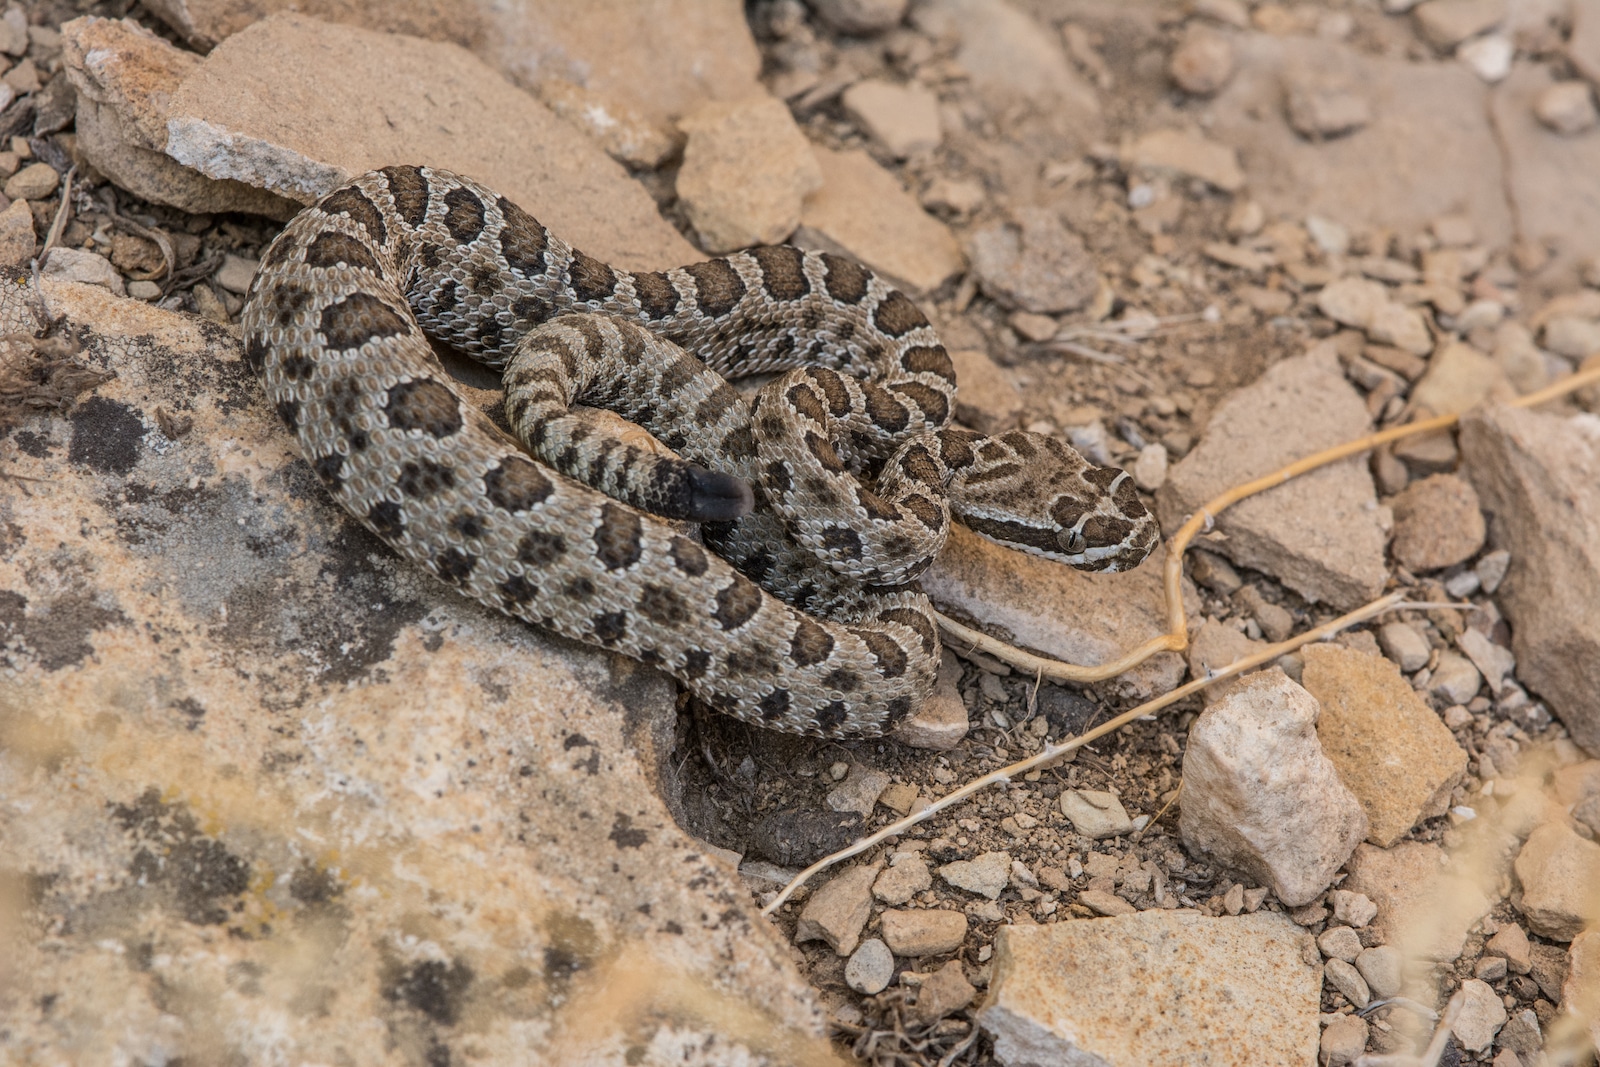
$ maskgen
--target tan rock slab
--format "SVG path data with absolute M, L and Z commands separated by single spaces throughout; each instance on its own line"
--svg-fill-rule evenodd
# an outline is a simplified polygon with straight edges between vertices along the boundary
M 955 747 L 966 735 L 970 727 L 969 713 L 959 688 L 962 667 L 948 648 L 943 651 L 934 692 L 922 706 L 913 710 L 913 714 L 896 726 L 892 736 L 907 746 L 937 751 L 947 751 Z
M 1593 754 L 1600 754 L 1600 614 L 1594 609 L 1600 598 L 1600 484 L 1600 431 L 1591 415 L 1570 418 L 1496 406 L 1466 417 L 1460 434 L 1467 473 L 1491 519 L 1493 542 L 1511 552 L 1510 566 L 1495 597 L 1511 623 L 1518 679 L 1546 699 L 1578 744 Z
M 1587 1022 L 1588 1038 L 1600 1048 L 1600 931 L 1589 930 L 1574 938 L 1570 947 L 1570 967 L 1561 991 L 1561 1007 L 1563 1011 Z
M 7 963 L 54 997 L 54 1014 L 8 1011 L 0 1059 L 85 1063 L 235 1060 L 374 1065 L 409 1056 L 540 1064 L 623 1062 L 639 1031 L 668 1016 L 694 1063 L 710 1065 L 782 1049 L 784 1062 L 816 1062 L 830 1056 L 815 996 L 731 869 L 679 830 L 660 794 L 672 747 L 674 684 L 656 670 L 546 635 L 479 606 L 396 559 L 323 494 L 243 363 L 233 332 L 97 289 L 43 279 L 43 298 L 84 343 L 84 358 L 118 373 L 66 415 L 29 415 L 43 448 L 7 452 L 6 474 L 29 479 L 30 493 L 0 492 L 0 612 L 6 631 L 0 717 L 6 776 L 3 828 L 8 869 L 48 878 L 27 922 L 8 928 Z M 0 335 L 37 329 L 28 286 L 0 285 Z M 175 440 L 161 434 L 156 408 L 194 422 Z M 762 1053 L 726 1028 L 728 1014 L 751 1019 Z
M 878 79 L 866 79 L 851 86 L 842 96 L 841 102 L 846 111 L 899 160 L 937 148 L 942 138 L 938 98 L 930 91 L 916 84 L 903 85 Z
M 1378 906 L 1378 916 L 1374 924 L 1383 936 L 1386 945 L 1397 947 L 1403 955 L 1447 963 L 1460 957 L 1468 931 L 1486 915 L 1494 903 L 1471 877 L 1446 868 L 1444 851 L 1437 845 L 1405 840 L 1386 850 L 1365 843 L 1357 847 L 1348 864 L 1350 874 L 1342 887 L 1369 896 Z
M 1186 845 L 1269 885 L 1286 905 L 1298 908 L 1319 896 L 1367 832 L 1367 816 L 1316 740 L 1317 701 L 1275 667 L 1246 677 L 1226 698 L 1208 706 L 1192 725 L 1183 763 L 1184 786 L 1178 827 Z
M 1380 594 L 1387 576 L 1384 558 L 1385 533 L 1377 520 L 1375 491 L 1365 461 L 1354 458 L 1324 467 L 1237 504 L 1218 516 L 1215 524 L 1222 537 L 1210 547 L 1238 563 L 1266 571 L 1306 597 L 1348 611 Z M 1163 529 L 1177 529 L 1189 515 L 1224 490 L 1282 467 L 1295 460 L 1365 434 L 1371 426 L 1364 402 L 1345 380 L 1331 345 L 1318 345 L 1306 354 L 1276 363 L 1256 383 L 1239 390 L 1218 405 L 1199 444 L 1173 467 L 1156 500 Z
M 866 264 L 914 296 L 933 291 L 964 268 L 965 261 L 958 242 L 944 224 L 926 212 L 891 173 L 880 166 L 863 150 L 834 151 L 816 145 L 813 150 L 822 170 L 823 186 L 805 201 L 795 244 L 848 255 Z
M 799 129 L 786 105 L 771 96 L 763 95 L 709 103 L 684 116 L 679 125 L 688 138 L 676 183 L 677 192 L 705 250 L 715 255 L 758 244 L 776 244 L 788 238 L 799 224 L 803 199 L 822 185 L 823 175 L 806 137 Z
M 62 25 L 64 74 L 76 89 L 77 106 L 76 127 L 79 151 L 99 170 L 118 185 L 148 199 L 198 213 L 237 211 L 286 218 L 299 208 L 297 202 L 232 179 L 214 180 L 166 156 L 168 107 L 180 84 L 204 62 L 200 57 L 170 44 L 134 21 L 82 17 Z
M 658 213 L 650 196 L 596 145 L 458 46 L 322 23 L 297 15 L 276 15 L 228 38 L 180 83 L 168 108 L 167 155 L 211 177 L 243 179 L 305 204 L 352 176 L 389 163 L 417 163 L 453 169 L 478 179 L 530 211 L 558 235 L 597 258 L 627 269 L 661 269 L 702 258 Z
M 860 935 L 871 913 L 872 887 L 879 872 L 875 865 L 863 864 L 847 868 L 817 888 L 807 901 L 796 926 L 794 941 L 824 940 L 841 956 L 849 956 L 854 952 L 860 940 Z
M 956 524 L 943 551 L 921 583 L 939 609 L 1022 646 L 1075 664 L 1096 665 L 1118 658 L 1144 642 L 1167 631 L 1161 576 L 1165 549 L 1159 548 L 1135 570 L 1118 574 L 1084 573 L 1054 562 L 999 546 Z M 1176 687 L 1183 677 L 1184 663 L 1177 653 L 1159 653 L 1132 670 L 1107 683 L 1121 693 L 1143 700 Z M 1186 581 L 1185 603 L 1197 605 L 1197 595 Z
M 1535 829 L 1517 855 L 1514 868 L 1524 893 L 1520 909 L 1534 932 L 1558 941 L 1568 941 L 1600 919 L 1600 845 L 1579 835 L 1565 822 L 1551 821 Z
M 1101 283 L 1097 264 L 1079 236 L 1065 225 L 1057 212 L 1043 206 L 1018 207 L 1008 219 L 998 220 L 975 231 L 969 238 L 968 247 L 975 275 L 984 292 L 1006 306 L 1040 314 L 1077 310 L 1092 300 Z
M 1185 653 L 1191 678 L 1198 680 L 1256 652 L 1265 647 L 1265 643 L 1251 639 L 1242 632 L 1227 624 L 1208 619 L 1192 637 Z M 1208 706 L 1221 700 L 1238 688 L 1246 675 L 1223 680 L 1203 690 L 1203 698 Z
M 873 884 L 873 894 L 879 900 L 892 905 L 903 905 L 918 893 L 932 887 L 932 878 L 926 861 L 919 852 L 900 852 L 891 856 L 890 865 L 879 873 Z
M 1100 889 L 1085 889 L 1078 894 L 1078 903 L 1090 909 L 1100 916 L 1117 916 L 1135 914 L 1139 909 L 1116 893 Z
M 912 1020 L 923 1025 L 929 1024 L 966 1007 L 975 999 L 977 992 L 966 976 L 960 959 L 949 961 L 917 988 L 915 1001 L 908 1012 Z
M 983 1026 L 994 1035 L 997 1059 L 1009 1065 L 1128 1064 L 1297 1065 L 1314 1063 L 1318 1047 L 1319 974 L 1302 953 L 1310 937 L 1284 916 L 1266 913 L 1214 919 L 1192 912 L 1154 910 L 1123 917 L 1001 927 L 996 934 L 994 968 L 988 997 L 978 1015 Z
M 1395 664 L 1385 657 L 1328 644 L 1312 644 L 1301 650 L 1305 663 L 1301 682 L 1322 706 L 1316 727 L 1323 749 L 1366 812 L 1370 824 L 1368 840 L 1384 848 L 1403 836 L 1419 821 L 1445 812 L 1452 790 L 1466 772 L 1467 756 L 1435 713 L 1416 694 Z
M 708 99 L 737 99 L 757 90 L 761 59 L 738 0 L 530 0 L 513 4 L 482 0 L 442 3 L 437 0 L 158 0 L 146 6 L 204 52 L 268 15 L 294 11 L 327 22 L 447 42 L 467 48 L 515 83 L 530 87 L 549 78 L 565 79 L 601 95 L 625 99 L 634 110 L 659 119 L 675 118 Z
M 943 954 L 955 951 L 965 939 L 968 928 L 968 919 L 962 912 L 945 909 L 914 909 L 908 910 L 888 909 L 881 916 L 881 931 L 884 941 L 897 956 L 912 958 Z
M 1167 129 L 1148 132 L 1123 149 L 1121 154 L 1124 166 L 1174 173 L 1201 180 L 1225 192 L 1236 192 L 1244 187 L 1245 176 L 1233 147 L 1181 130 Z

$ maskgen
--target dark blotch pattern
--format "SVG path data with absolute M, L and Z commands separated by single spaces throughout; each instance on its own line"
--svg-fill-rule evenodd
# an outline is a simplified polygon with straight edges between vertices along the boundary
M 762 272 L 763 284 L 768 294 L 777 300 L 791 301 L 810 293 L 810 283 L 803 270 L 804 255 L 800 250 L 788 245 L 758 247 L 751 252 Z
M 713 316 L 721 316 L 732 310 L 746 293 L 745 283 L 726 259 L 715 259 L 691 265 L 683 269 L 695 280 L 697 303 L 702 313 Z
M 928 320 L 910 299 L 897 289 L 889 293 L 876 309 L 873 316 L 874 322 L 882 332 L 889 336 L 898 338 L 915 329 L 928 325 Z
M 651 583 L 646 583 L 637 602 L 638 611 L 645 617 L 665 627 L 680 626 L 690 618 L 688 605 L 680 593 L 667 586 Z
M 824 253 L 825 282 L 829 295 L 842 304 L 857 305 L 866 295 L 872 275 L 868 269 L 853 260 Z
M 579 251 L 574 250 L 572 263 L 569 269 L 570 282 L 576 299 L 581 302 L 600 302 L 613 294 L 617 283 L 617 276 L 610 266 Z
M 679 293 L 665 273 L 646 272 L 633 275 L 634 289 L 645 315 L 652 320 L 660 320 L 675 312 L 680 302 Z
M 680 535 L 675 535 L 671 543 L 670 551 L 675 564 L 684 574 L 694 577 L 702 576 L 709 567 L 705 551 L 696 543 Z
M 832 553 L 848 559 L 860 559 L 862 555 L 862 545 L 860 535 L 854 530 L 848 527 L 835 525 L 825 528 L 822 534 L 822 543 L 825 549 Z
M 609 570 L 618 570 L 636 564 L 642 555 L 642 523 L 638 513 L 621 505 L 609 503 L 603 506 L 601 520 L 593 534 L 597 559 Z
M 788 690 L 781 688 L 777 688 L 765 696 L 758 702 L 758 709 L 763 719 L 769 721 L 780 719 L 789 711 L 791 704 L 791 696 Z
M 627 628 L 627 616 L 623 611 L 596 614 L 591 623 L 595 639 L 598 643 L 608 647 L 616 644 L 626 636 Z
M 430 193 L 428 181 L 420 168 L 412 166 L 392 166 L 382 171 L 388 182 L 391 196 L 401 217 L 409 226 L 418 227 L 425 221 L 428 208 Z
M 508 456 L 500 461 L 499 465 L 485 473 L 484 481 L 487 494 L 494 505 L 508 512 L 526 511 L 543 502 L 552 492 L 554 487 L 549 477 L 532 461 L 520 457 Z
M 801 618 L 791 642 L 790 657 L 797 666 L 808 667 L 825 661 L 832 652 L 834 645 L 834 639 L 823 627 L 807 618 Z
M 277 413 L 280 419 L 291 432 L 297 432 L 299 423 L 300 405 L 299 401 L 291 399 L 286 399 L 279 402 L 277 406 Z
M 941 345 L 933 346 L 914 346 L 906 350 L 901 357 L 901 367 L 909 373 L 931 373 L 951 383 L 955 383 L 955 373 L 952 361 L 946 349 Z
M 409 315 L 403 315 L 376 296 L 367 293 L 357 292 L 323 309 L 318 326 L 329 349 L 344 350 L 358 347 L 368 342 L 388 337 L 409 335 L 412 331 Z
M 481 200 L 471 191 L 462 187 L 455 187 L 445 194 L 444 201 L 446 209 L 444 217 L 445 226 L 455 240 L 463 244 L 472 242 L 482 233 L 485 222 L 485 209 Z
M 864 642 L 877 661 L 879 673 L 886 679 L 893 679 L 903 675 L 908 665 L 908 659 L 904 650 L 889 636 L 878 631 L 862 629 L 855 629 L 851 631 Z
M 244 358 L 247 365 L 253 373 L 259 376 L 262 372 L 268 352 L 264 340 L 258 336 L 252 336 L 247 342 L 244 348 Z
M 690 649 L 685 653 L 684 664 L 681 672 L 686 678 L 695 679 L 704 675 L 709 668 L 711 660 L 711 653 L 698 649 Z
M 528 278 L 541 273 L 546 269 L 546 254 L 548 246 L 548 233 L 536 218 L 517 205 L 502 197 L 497 200 L 497 207 L 505 221 L 499 235 L 499 241 L 503 255 L 511 268 Z
M 515 611 L 529 604 L 538 595 L 538 587 L 521 575 L 512 575 L 502 582 L 499 587 L 502 598 L 509 610 Z
M 452 468 L 425 459 L 417 462 L 408 462 L 402 465 L 398 483 L 403 494 L 416 499 L 426 499 L 455 486 L 455 476 Z
M 389 389 L 385 406 L 390 426 L 403 431 L 420 430 L 436 438 L 448 437 L 460 431 L 463 425 L 459 401 L 452 391 L 442 383 L 432 379 L 422 379 L 398 383 Z
M 346 458 L 338 453 L 331 453 L 315 460 L 312 464 L 313 470 L 323 482 L 334 489 L 338 489 L 342 484 L 342 469 Z
M 451 547 L 437 557 L 434 562 L 434 569 L 439 577 L 452 584 L 461 585 L 468 580 L 477 562 L 477 557 L 455 547 Z
M 380 537 L 390 540 L 400 537 L 404 529 L 404 518 L 400 505 L 390 501 L 381 501 L 371 507 L 367 517 L 369 525 Z
M 714 617 L 723 630 L 734 630 L 744 625 L 756 614 L 762 604 L 763 594 L 759 587 L 741 575 L 735 575 L 732 582 L 716 594 L 717 608 Z
M 363 270 L 376 274 L 381 274 L 380 264 L 366 244 L 347 234 L 329 231 L 320 234 L 307 246 L 304 259 L 305 266 L 323 268 L 346 267 Z
M 517 559 L 524 564 L 535 567 L 545 567 L 560 559 L 566 551 L 566 543 L 562 535 L 541 530 L 531 530 L 519 541 Z
M 387 241 L 387 231 L 381 212 L 361 190 L 353 186 L 347 186 L 332 193 L 321 201 L 317 208 L 328 215 L 345 215 L 365 229 L 374 243 L 381 245 Z

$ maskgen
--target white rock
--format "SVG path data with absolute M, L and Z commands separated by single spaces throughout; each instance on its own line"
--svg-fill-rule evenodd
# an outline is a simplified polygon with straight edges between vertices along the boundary
M 1227 697 L 1207 708 L 1193 725 L 1183 764 L 1185 786 L 1179 825 L 1185 843 L 1272 886 L 1279 898 L 1292 907 L 1305 904 L 1322 892 L 1368 830 L 1367 819 L 1355 796 L 1346 788 L 1318 742 L 1315 727 L 1319 707 L 1311 695 L 1275 668 L 1246 678 Z
M 1600 897 L 1595 893 L 1600 884 L 1600 845 L 1579 835 L 1564 821 L 1552 821 L 1535 829 L 1521 848 L 1514 865 L 1516 875 L 1523 888 L 1521 910 L 1533 932 L 1561 941 L 1571 940 L 1589 924 L 1600 921 Z
M 1419 670 L 1426 665 L 1431 656 L 1431 646 L 1425 637 L 1413 626 L 1406 622 L 1397 621 L 1384 624 L 1378 631 L 1378 641 L 1385 654 L 1407 674 Z
M 1329 900 L 1335 919 L 1357 929 L 1367 926 L 1377 915 L 1377 905 L 1364 894 L 1341 889 L 1329 892 Z
M 894 976 L 894 956 L 881 939 L 873 938 L 862 942 L 847 960 L 844 973 L 846 983 L 852 990 L 865 995 L 873 995 L 885 989 Z
M 1133 824 L 1120 800 L 1109 792 L 1089 790 L 1065 790 L 1060 795 L 1059 802 L 1062 813 L 1070 820 L 1079 834 L 1099 840 L 1133 832 Z
M 950 885 L 996 900 L 1009 883 L 1011 862 L 1010 854 L 1003 852 L 987 852 L 973 860 L 952 862 L 937 868 L 937 873 Z
M 1504 688 L 1506 676 L 1515 668 L 1515 658 L 1511 650 L 1492 641 L 1478 630 L 1468 629 L 1458 636 L 1457 644 L 1479 670 L 1494 696 L 1498 697 Z M 1470 571 L 1462 573 L 1472 575 L 1476 582 L 1477 576 Z
M 1500 998 L 1489 985 L 1477 979 L 1467 979 L 1461 983 L 1461 992 L 1465 995 L 1454 1026 L 1454 1032 L 1463 1049 L 1470 1052 L 1484 1052 L 1490 1047 L 1496 1035 L 1509 1017 Z
M 225 255 L 223 264 L 214 276 L 214 280 L 224 289 L 239 295 L 247 293 L 250 285 L 259 267 L 259 261 L 242 257 L 230 253 Z
M 1466 704 L 1476 695 L 1483 680 L 1478 670 L 1469 660 L 1453 652 L 1445 651 L 1440 654 L 1439 662 L 1434 669 L 1429 682 L 1429 689 L 1452 704 Z
M 1136 483 L 1147 492 L 1155 492 L 1165 483 L 1168 467 L 1168 453 L 1165 446 L 1157 442 L 1152 442 L 1145 445 L 1140 451 L 1131 471 Z
M 42 267 L 43 274 L 81 283 L 101 286 L 120 296 L 126 295 L 124 281 L 121 275 L 107 258 L 98 254 L 84 250 L 58 246 L 50 250 Z
M 37 244 L 32 213 L 27 201 L 14 201 L 4 212 L 0 212 L 0 264 L 11 264 L 23 262 L 32 258 L 35 253 Z
M 1457 48 L 1456 55 L 1484 81 L 1492 84 L 1503 80 L 1510 72 L 1512 60 L 1515 54 L 1515 44 L 1507 35 L 1494 33 L 1468 41 Z
M 1318 946 L 1324 956 L 1353 964 L 1363 949 L 1359 936 L 1354 930 L 1347 926 L 1331 926 L 1318 937 Z

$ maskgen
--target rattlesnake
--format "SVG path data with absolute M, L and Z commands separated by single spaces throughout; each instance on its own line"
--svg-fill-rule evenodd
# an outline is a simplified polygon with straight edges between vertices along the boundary
M 661 666 L 717 709 L 774 729 L 822 736 L 879 735 L 911 712 L 931 692 L 940 649 L 932 611 L 913 581 L 943 544 L 951 511 L 983 535 L 1090 570 L 1122 570 L 1144 559 L 1159 534 L 1124 472 L 1093 467 L 1056 439 L 1016 432 L 988 438 L 950 425 L 955 383 L 950 357 L 915 304 L 860 265 L 842 257 L 773 245 L 660 273 L 625 273 L 571 248 L 519 207 L 479 184 L 441 170 L 397 165 L 357 177 L 297 216 L 266 251 L 243 312 L 245 356 L 307 460 L 341 505 L 398 552 L 484 603 L 542 627 Z M 428 337 L 505 371 L 507 419 L 542 464 L 452 389 Z M 578 399 L 641 423 L 678 456 L 639 447 L 567 411 Z M 786 371 L 747 401 L 724 377 Z M 702 541 L 680 520 L 701 522 Z

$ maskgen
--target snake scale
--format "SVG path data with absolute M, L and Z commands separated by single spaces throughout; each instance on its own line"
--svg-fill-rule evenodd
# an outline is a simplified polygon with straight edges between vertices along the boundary
M 907 297 L 847 258 L 772 245 L 663 272 L 627 273 L 574 250 L 515 204 L 471 180 L 437 169 L 396 165 L 355 178 L 297 216 L 265 252 L 242 315 L 246 359 L 310 465 L 337 501 L 399 554 L 488 605 L 539 626 L 661 666 L 716 709 L 770 728 L 820 736 L 874 736 L 894 727 L 930 694 L 940 643 L 931 608 L 914 581 L 942 546 L 952 516 L 994 540 L 1091 570 L 1125 570 L 1146 556 L 1159 534 L 1124 472 L 1094 467 L 1054 438 L 1014 432 L 988 438 L 952 425 L 955 371 L 932 326 Z M 521 444 L 453 390 L 430 339 L 503 371 L 507 419 Z M 574 403 L 607 408 L 643 426 L 671 451 L 648 448 L 572 409 Z M 727 377 L 777 373 L 748 398 Z

